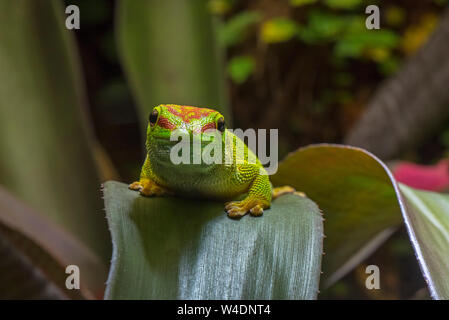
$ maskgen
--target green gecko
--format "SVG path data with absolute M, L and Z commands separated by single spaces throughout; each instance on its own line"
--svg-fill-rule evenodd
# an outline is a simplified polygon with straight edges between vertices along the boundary
M 218 112 L 212 109 L 187 106 L 171 105 L 160 105 L 155 107 L 149 117 L 146 141 L 147 155 L 141 171 L 140 180 L 129 185 L 130 189 L 139 191 L 142 196 L 155 196 L 174 195 L 223 200 L 230 200 L 246 193 L 245 199 L 238 201 L 232 201 L 225 203 L 225 210 L 230 218 L 239 218 L 249 212 L 252 216 L 259 216 L 263 214 L 263 210 L 270 207 L 272 199 L 287 193 L 303 194 L 288 186 L 273 189 L 266 171 L 252 151 L 245 145 L 243 141 L 226 128 L 224 117 Z M 193 162 L 174 164 L 171 157 L 171 150 L 179 142 L 169 139 L 176 129 L 179 135 L 199 139 L 200 151 L 204 150 L 205 146 L 216 138 L 223 148 L 222 155 L 231 152 L 230 162 L 223 161 L 219 163 L 197 163 Z M 236 146 L 242 147 L 244 151 L 244 157 L 236 151 Z M 208 129 L 215 129 L 216 136 L 207 135 Z M 248 161 L 251 157 L 257 161 Z

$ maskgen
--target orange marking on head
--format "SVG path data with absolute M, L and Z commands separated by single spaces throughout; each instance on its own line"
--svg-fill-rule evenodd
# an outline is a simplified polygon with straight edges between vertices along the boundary
M 185 123 L 189 123 L 193 120 L 196 119 L 200 119 L 209 115 L 215 112 L 214 110 L 205 108 L 201 108 L 190 106 L 167 105 L 166 104 L 166 109 L 171 113 L 176 116 L 181 118 Z
M 209 123 L 208 123 L 204 125 L 201 129 L 202 132 L 206 132 L 204 131 L 211 129 L 216 129 L 216 127 L 215 123 L 211 123 L 213 122 Z
M 172 130 L 176 128 L 177 127 L 173 124 L 166 118 L 162 116 L 159 116 L 158 123 L 158 124 L 160 127 Z

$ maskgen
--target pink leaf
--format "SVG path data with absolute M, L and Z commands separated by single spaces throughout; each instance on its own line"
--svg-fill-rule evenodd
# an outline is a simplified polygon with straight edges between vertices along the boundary
M 449 159 L 443 159 L 438 164 L 429 166 L 422 165 L 406 162 L 401 162 L 394 168 L 393 173 L 397 181 L 414 188 L 419 189 L 433 191 L 442 191 L 449 188 Z

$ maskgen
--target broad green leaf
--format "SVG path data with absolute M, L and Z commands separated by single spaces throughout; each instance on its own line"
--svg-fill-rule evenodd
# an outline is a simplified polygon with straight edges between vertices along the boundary
M 323 209 L 325 220 L 325 235 L 324 250 L 326 254 L 323 260 L 324 286 L 327 287 L 343 276 L 370 254 L 390 235 L 403 218 L 432 297 L 436 299 L 449 299 L 449 259 L 447 253 L 449 249 L 449 196 L 435 193 L 414 190 L 403 185 L 398 186 L 388 168 L 378 159 L 367 151 L 353 147 L 321 144 L 309 146 L 292 153 L 280 164 L 278 172 L 271 179 L 275 185 L 289 184 L 304 192 Z
M 370 254 L 391 234 L 391 227 L 399 225 L 401 221 L 400 210 L 392 179 L 381 162 L 375 157 L 361 149 L 332 145 L 316 145 L 303 148 L 287 156 L 280 164 L 277 172 L 271 179 L 274 185 L 290 185 L 301 191 L 305 192 L 308 197 L 317 203 L 324 213 L 324 232 L 326 236 L 324 243 L 323 274 L 323 287 L 328 287 L 343 276 Z
M 0 299 L 60 299 L 101 298 L 103 294 L 106 269 L 101 260 L 95 254 L 67 232 L 53 223 L 47 218 L 24 204 L 0 187 Z M 75 265 L 79 267 L 80 275 L 80 290 L 68 290 L 65 285 L 68 275 L 65 268 L 70 265 Z
M 215 28 L 205 0 L 192 1 L 188 0 L 149 0 L 145 1 L 125 0 L 118 1 L 116 26 L 118 45 L 122 63 L 138 103 L 142 132 L 146 132 L 148 116 L 154 106 L 166 103 L 210 107 L 220 111 L 230 121 L 227 105 L 224 81 L 224 69 L 221 62 L 223 56 L 216 42 Z
M 410 237 L 418 258 L 420 262 L 421 268 L 428 283 L 431 294 L 434 298 L 443 299 L 449 299 L 449 195 L 425 191 L 421 191 L 413 189 L 401 184 L 400 188 L 405 199 L 406 210 L 403 211 L 404 218 Z
M 318 291 L 322 250 L 322 218 L 318 207 L 309 199 L 293 195 L 285 195 L 275 200 L 261 218 L 246 216 L 239 220 L 229 219 L 223 211 L 223 203 L 176 198 L 146 198 L 131 190 L 124 184 L 110 181 L 106 183 L 104 191 L 106 211 L 114 245 L 113 256 L 105 298 L 110 299 L 315 299 Z
M 94 158 L 94 150 L 96 143 L 88 123 L 79 60 L 74 42 L 74 33 L 66 29 L 64 22 L 65 13 L 60 1 L 2 0 L 0 7 L 0 183 L 17 197 L 49 218 L 52 222 L 65 229 L 106 260 L 109 258 L 110 245 L 105 220 L 101 213 L 100 182 Z

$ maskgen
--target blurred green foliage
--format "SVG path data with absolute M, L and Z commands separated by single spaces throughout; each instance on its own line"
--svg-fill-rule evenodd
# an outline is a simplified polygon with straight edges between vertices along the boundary
M 107 2 L 101 1 L 77 0 L 75 4 L 79 7 L 81 13 L 82 13 L 81 17 L 83 26 L 92 26 L 99 25 L 107 20 L 109 15 L 111 14 L 111 8 Z
M 434 0 L 432 1 L 438 5 L 442 6 L 447 4 L 449 1 L 447 0 Z
M 319 0 L 291 0 L 289 1 L 292 6 L 296 6 L 297 7 L 310 4 L 316 3 Z
M 325 42 L 332 41 L 336 40 L 341 33 L 348 24 L 348 19 L 336 14 L 326 12 L 319 10 L 311 10 L 308 15 L 307 23 L 298 35 L 301 40 L 309 44 L 316 44 L 321 42 Z
M 389 50 L 394 49 L 398 43 L 398 37 L 393 32 L 386 30 L 379 30 L 375 32 L 356 32 L 343 34 L 341 38 L 337 42 L 335 48 L 335 54 L 340 57 L 352 57 L 357 58 L 362 57 L 364 52 L 370 53 L 370 57 L 375 61 L 380 61 L 388 58 Z
M 388 25 L 395 27 L 397 27 L 401 25 L 405 22 L 406 14 L 405 10 L 400 7 L 396 6 L 390 6 L 386 8 L 385 15 L 385 20 Z
M 329 7 L 335 9 L 353 9 L 363 4 L 363 0 L 324 0 L 325 4 Z
M 449 128 L 448 128 L 446 129 L 445 129 L 441 135 L 440 139 L 442 144 L 443 144 L 445 148 L 449 149 Z
M 274 43 L 278 43 L 287 41 L 291 39 L 299 32 L 300 28 L 298 24 L 294 21 L 286 18 L 281 17 L 277 17 L 266 21 L 262 24 L 260 31 L 260 37 L 262 41 L 269 44 Z
M 236 1 L 232 0 L 210 0 L 208 4 L 209 5 L 209 9 L 211 13 L 219 15 L 222 15 L 226 13 L 231 9 L 233 4 Z
M 234 16 L 224 23 L 218 31 L 218 37 L 219 43 L 225 46 L 232 46 L 237 44 L 241 42 L 244 38 L 246 32 L 249 27 L 255 24 L 260 21 L 262 17 L 259 12 L 249 11 L 245 11 Z
M 370 61 L 376 65 L 381 74 L 389 75 L 395 72 L 401 61 L 401 57 L 398 53 L 399 41 L 399 34 L 393 28 L 403 24 L 406 18 L 406 12 L 398 6 L 389 6 L 385 11 L 387 26 L 382 26 L 382 30 L 368 30 L 365 25 L 366 16 L 361 9 L 362 0 L 326 0 L 324 7 L 314 0 L 290 0 L 290 5 L 294 8 L 298 7 L 302 10 L 304 18 L 297 19 L 289 16 L 275 16 L 268 18 L 263 18 L 270 13 L 257 10 L 241 10 L 230 14 L 219 30 L 219 39 L 221 44 L 228 47 L 237 46 L 249 37 L 253 36 L 258 28 L 258 40 L 267 45 L 272 45 L 297 40 L 309 46 L 317 46 L 328 45 L 333 47 L 331 59 L 355 59 L 363 61 Z M 242 77 L 235 77 L 236 72 L 247 75 L 247 70 L 255 71 L 255 68 L 247 68 L 248 64 L 238 64 L 230 58 L 234 65 L 228 68 L 235 71 L 230 73 L 231 79 L 238 84 L 243 84 Z M 230 11 L 234 2 L 225 1 L 228 7 L 226 11 L 217 10 L 222 14 Z M 238 65 L 245 70 L 238 72 Z M 303 9 L 303 5 L 310 5 Z
M 255 63 L 254 59 L 250 56 L 238 56 L 231 59 L 228 65 L 228 71 L 230 76 L 233 81 L 239 84 L 245 82 L 254 70 L 255 68 Z

